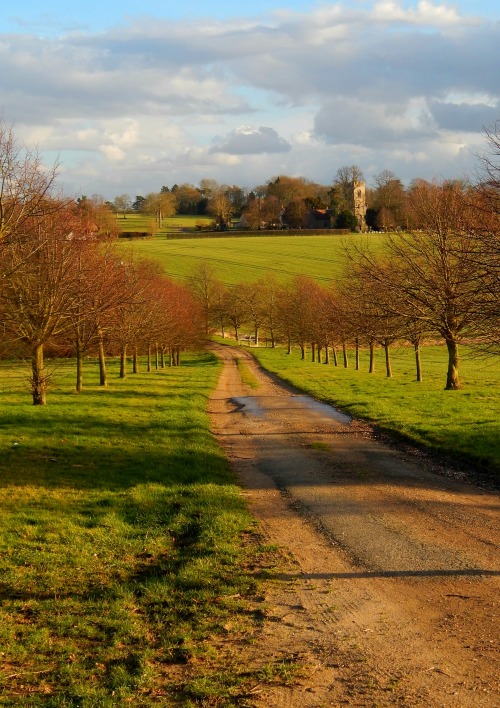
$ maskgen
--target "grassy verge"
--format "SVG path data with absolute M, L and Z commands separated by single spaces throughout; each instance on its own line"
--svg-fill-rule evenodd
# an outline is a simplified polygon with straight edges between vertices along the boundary
M 386 378 L 382 351 L 377 351 L 376 372 L 368 374 L 368 352 L 363 352 L 360 371 L 355 371 L 352 351 L 349 368 L 322 365 L 301 359 L 298 350 L 287 356 L 284 349 L 253 348 L 252 352 L 264 367 L 319 399 L 336 405 L 349 414 L 371 421 L 388 431 L 395 431 L 410 440 L 478 465 L 489 476 L 498 482 L 500 478 L 500 425 L 498 413 L 500 406 L 500 375 L 497 358 L 477 359 L 466 348 L 462 348 L 461 365 L 462 390 L 456 391 L 444 391 L 447 356 L 445 348 L 440 346 L 424 347 L 422 354 L 424 381 L 420 384 L 415 381 L 414 360 L 411 348 L 397 348 L 392 352 L 394 375 L 390 380 Z
M 86 364 L 87 389 L 79 396 L 71 392 L 74 377 L 73 364 L 64 361 L 57 370 L 47 407 L 31 407 L 22 367 L 4 363 L 0 366 L 0 696 L 1 706 L 58 706 L 175 705 L 192 706 L 210 695 L 220 705 L 231 705 L 238 685 L 244 680 L 241 666 L 222 667 L 214 646 L 229 631 L 243 639 L 248 629 L 246 598 L 252 596 L 253 579 L 244 566 L 247 552 L 241 536 L 251 532 L 251 522 L 225 460 L 208 429 L 205 407 L 220 366 L 209 353 L 189 356 L 182 367 L 119 379 L 111 363 L 109 391 L 89 384 L 98 378 L 95 364 Z

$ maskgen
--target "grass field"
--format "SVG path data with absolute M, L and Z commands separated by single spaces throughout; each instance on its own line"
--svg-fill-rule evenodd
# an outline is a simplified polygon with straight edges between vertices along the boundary
M 360 371 L 355 371 L 352 351 L 349 369 L 345 369 L 340 359 L 338 367 L 301 360 L 299 350 L 294 350 L 289 356 L 283 348 L 253 348 L 252 352 L 265 367 L 291 383 L 321 400 L 332 403 L 351 415 L 377 423 L 383 429 L 400 433 L 407 439 L 450 454 L 457 458 L 479 465 L 484 473 L 498 481 L 500 477 L 500 375 L 497 358 L 477 359 L 470 350 L 463 348 L 461 354 L 461 376 L 463 387 L 460 391 L 444 391 L 447 354 L 445 346 L 429 346 L 423 348 L 422 355 L 424 381 L 419 384 L 415 379 L 413 349 L 402 347 L 393 351 L 394 377 L 386 379 L 382 349 L 377 351 L 376 372 L 368 374 L 368 352 L 362 354 Z
M 162 264 L 166 274 L 181 281 L 192 273 L 197 264 L 203 261 L 208 263 L 213 267 L 218 278 L 227 285 L 256 281 L 272 274 L 280 281 L 286 281 L 297 275 L 307 275 L 326 285 L 343 273 L 344 251 L 346 243 L 364 243 L 368 236 L 354 234 L 346 236 L 280 236 L 232 238 L 209 238 L 186 240 L 170 240 L 160 235 L 144 241 L 134 241 L 121 246 L 131 248 L 135 254 L 157 260 Z M 377 244 L 382 236 L 369 235 L 371 242 Z
M 250 550 L 242 551 L 241 532 L 252 530 L 251 522 L 222 453 L 208 430 L 206 404 L 220 367 L 210 354 L 186 355 L 184 366 L 118 378 L 117 362 L 110 362 L 110 389 L 97 388 L 97 364 L 87 362 L 85 372 L 87 387 L 80 396 L 74 393 L 74 362 L 62 362 L 54 374 L 48 406 L 31 406 L 26 370 L 18 364 L 3 362 L 0 368 L 0 595 L 0 704 L 4 706 L 68 706 L 103 707 L 121 705 L 194 705 L 206 695 L 228 696 L 241 678 L 223 666 L 212 647 L 228 619 L 244 628 L 244 597 L 252 593 L 253 580 L 241 566 Z
M 195 232 L 197 224 L 210 224 L 213 218 L 206 216 L 200 216 L 182 215 L 164 218 L 161 226 L 158 230 L 154 217 L 142 214 L 128 213 L 124 219 L 122 214 L 117 214 L 117 224 L 120 231 L 135 231 L 150 230 L 161 236 L 171 233 L 187 230 Z

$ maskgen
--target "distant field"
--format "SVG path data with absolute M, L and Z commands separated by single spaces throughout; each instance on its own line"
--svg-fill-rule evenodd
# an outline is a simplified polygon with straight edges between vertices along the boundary
M 287 355 L 284 349 L 255 348 L 251 350 L 264 367 L 319 399 L 335 405 L 355 417 L 360 417 L 376 423 L 386 430 L 396 431 L 411 440 L 481 465 L 485 472 L 498 480 L 500 476 L 500 425 L 498 414 L 500 407 L 500 375 L 498 367 L 498 358 L 478 359 L 470 349 L 462 347 L 460 368 L 463 387 L 460 391 L 444 391 L 447 354 L 445 346 L 428 346 L 423 348 L 422 359 L 424 381 L 419 385 L 415 379 L 413 350 L 409 347 L 395 348 L 392 354 L 394 375 L 390 380 L 386 378 L 382 350 L 377 350 L 376 369 L 374 374 L 368 374 L 368 352 L 362 352 L 360 371 L 355 371 L 352 355 L 349 368 L 345 369 L 340 361 L 338 367 L 301 360 L 298 349 Z
M 155 219 L 150 216 L 139 214 L 127 214 L 125 219 L 122 214 L 117 214 L 117 222 L 120 230 L 125 231 L 153 230 L 159 235 L 163 235 L 174 232 L 187 229 L 195 231 L 197 223 L 209 224 L 212 220 L 211 217 L 203 216 L 195 216 L 185 215 L 169 217 L 164 219 L 161 228 L 157 230 Z
M 151 239 L 128 241 L 121 247 L 132 249 L 135 254 L 158 260 L 163 266 L 166 274 L 180 281 L 186 278 L 201 261 L 206 261 L 214 268 L 218 278 L 227 285 L 234 285 L 244 282 L 252 282 L 273 273 L 279 281 L 285 281 L 296 275 L 310 276 L 325 285 L 341 275 L 343 269 L 345 245 L 355 243 L 362 244 L 369 240 L 375 247 L 382 242 L 383 236 L 374 234 L 320 235 L 305 236 L 286 235 L 282 232 L 275 236 L 231 236 L 182 240 L 168 239 L 167 234 L 182 229 L 195 229 L 196 222 L 208 217 L 173 217 L 165 220 L 164 228 Z M 140 216 L 128 215 L 126 220 L 119 218 L 120 229 L 125 221 L 127 230 L 141 230 Z

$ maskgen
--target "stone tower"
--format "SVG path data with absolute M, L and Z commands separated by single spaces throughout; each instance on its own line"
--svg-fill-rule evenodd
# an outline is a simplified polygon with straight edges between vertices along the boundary
M 365 182 L 359 181 L 354 181 L 354 213 L 358 221 L 358 227 L 359 231 L 365 231 L 367 227 L 366 224 L 366 199 Z

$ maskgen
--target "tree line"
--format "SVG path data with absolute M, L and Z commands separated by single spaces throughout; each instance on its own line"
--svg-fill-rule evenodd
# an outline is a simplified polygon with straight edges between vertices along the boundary
M 76 390 L 81 392 L 83 385 L 83 356 L 92 355 L 99 360 L 99 385 L 107 386 L 106 355 L 120 356 L 120 378 L 127 376 L 127 354 L 131 355 L 134 373 L 138 371 L 138 353 L 148 353 L 148 370 L 165 364 L 165 355 L 169 356 L 170 364 L 179 365 L 181 350 L 198 346 L 203 333 L 201 310 L 186 288 L 166 278 L 155 263 L 134 260 L 116 251 L 114 245 L 116 220 L 103 200 L 96 198 L 64 199 L 57 191 L 56 179 L 57 165 L 49 169 L 43 166 L 38 153 L 18 144 L 11 128 L 1 123 L 0 128 L 0 320 L 2 328 L 1 353 L 7 356 L 17 355 L 30 360 L 30 382 L 33 405 L 46 404 L 50 374 L 45 362 L 45 353 L 76 356 Z
M 354 188 L 356 183 L 364 180 L 363 173 L 357 165 L 339 167 L 330 185 L 323 185 L 305 178 L 285 175 L 274 176 L 265 183 L 249 189 L 241 186 L 221 184 L 212 179 L 202 179 L 198 186 L 190 183 L 176 184 L 170 187 L 164 185 L 158 192 L 132 198 L 127 194 L 118 195 L 108 205 L 117 213 L 125 217 L 129 211 L 151 215 L 160 227 L 163 218 L 176 214 L 187 215 L 210 216 L 213 220 L 213 227 L 222 230 L 227 229 L 234 218 L 248 229 L 288 228 L 297 229 L 310 227 L 312 210 L 328 212 L 330 227 L 341 229 L 355 229 L 358 225 L 354 205 Z M 367 211 L 366 218 L 367 228 L 375 230 L 388 230 L 398 227 L 405 228 L 409 226 L 409 205 L 414 188 L 419 184 L 417 179 L 406 189 L 394 173 L 388 170 L 384 170 L 374 177 L 374 184 L 366 190 Z
M 500 348 L 500 121 L 488 134 L 488 150 L 479 165 L 476 184 L 459 181 L 429 182 L 421 179 L 413 185 L 407 215 L 409 222 L 419 227 L 387 234 L 382 245 L 374 251 L 367 236 L 364 244 L 345 248 L 346 267 L 343 276 L 327 287 L 301 275 L 282 285 L 269 276 L 253 283 L 227 287 L 218 280 L 212 266 L 200 263 L 189 279 L 188 286 L 203 310 L 206 334 L 215 328 L 224 335 L 228 327 L 239 340 L 242 328 L 251 328 L 256 345 L 263 331 L 273 348 L 277 342 L 285 344 L 290 353 L 292 346 L 299 346 L 303 359 L 309 350 L 313 361 L 349 365 L 348 350 L 354 349 L 355 367 L 359 369 L 359 352 L 363 346 L 369 351 L 369 371 L 374 372 L 374 347 L 384 348 L 387 377 L 392 376 L 390 346 L 396 342 L 405 341 L 413 346 L 415 353 L 416 379 L 422 381 L 420 350 L 423 341 L 439 339 L 447 346 L 448 356 L 445 389 L 459 389 L 459 344 L 465 340 L 479 351 L 499 354 Z
M 130 211 L 150 216 L 160 229 L 163 219 L 175 215 L 188 215 L 211 216 L 213 229 L 227 230 L 236 219 L 239 226 L 253 230 L 288 228 L 292 229 L 313 228 L 318 218 L 326 213 L 329 228 L 355 230 L 359 229 L 359 220 L 355 213 L 355 185 L 365 180 L 362 170 L 356 165 L 339 167 L 330 185 L 320 184 L 302 177 L 280 175 L 250 189 L 236 185 L 221 184 L 212 179 L 202 179 L 198 186 L 188 183 L 161 187 L 159 192 L 136 196 L 133 201 L 128 194 L 120 194 L 111 202 L 105 202 L 109 209 L 125 218 Z M 419 209 L 414 208 L 414 201 L 418 201 L 422 186 L 426 181 L 420 178 L 414 178 L 406 188 L 392 171 L 385 169 L 373 177 L 373 184 L 366 187 L 366 214 L 364 228 L 369 231 L 406 231 L 425 228 L 426 222 Z M 467 186 L 466 180 L 449 180 L 443 184 L 461 189 Z M 494 127 L 487 136 L 489 141 L 496 135 Z

